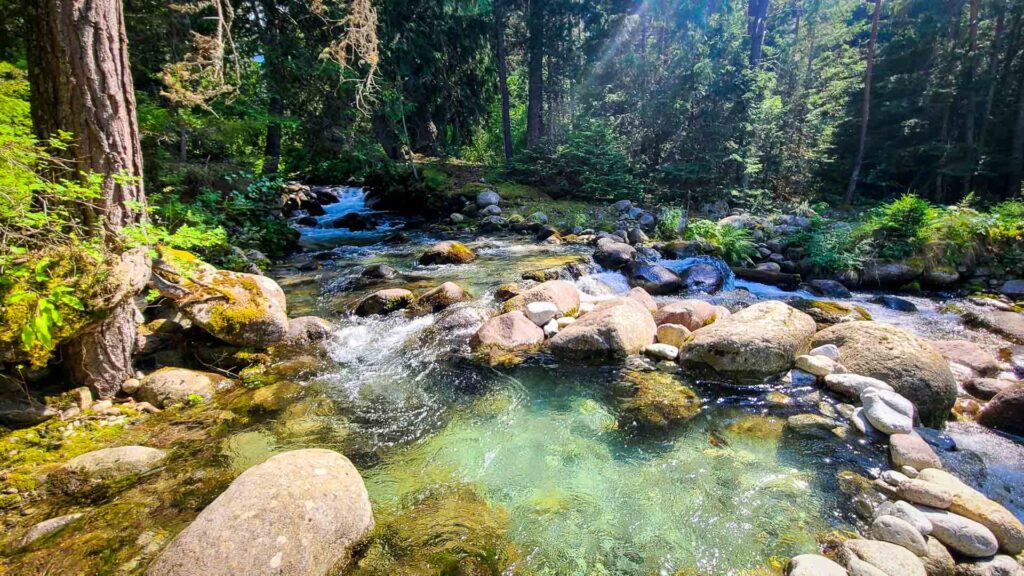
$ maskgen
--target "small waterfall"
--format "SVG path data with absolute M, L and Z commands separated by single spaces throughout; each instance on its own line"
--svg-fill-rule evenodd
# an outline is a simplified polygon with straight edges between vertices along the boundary
M 660 260 L 658 264 L 673 271 L 677 274 L 681 274 L 686 270 L 694 266 L 701 265 L 707 265 L 713 267 L 720 273 L 723 280 L 723 285 L 721 290 L 726 291 L 735 289 L 735 276 L 727 263 L 719 258 L 711 256 L 702 255 L 683 259 L 667 260 Z
M 361 244 L 373 243 L 392 231 L 405 227 L 403 219 L 393 216 L 386 216 L 385 213 L 374 210 L 367 205 L 365 189 L 358 187 L 338 187 L 331 190 L 337 194 L 339 202 L 323 206 L 325 214 L 316 218 L 316 226 L 295 226 L 301 235 L 300 244 L 307 248 L 327 248 L 346 243 Z M 377 225 L 371 230 L 352 231 L 346 228 L 334 228 L 325 225 L 353 213 L 377 215 Z

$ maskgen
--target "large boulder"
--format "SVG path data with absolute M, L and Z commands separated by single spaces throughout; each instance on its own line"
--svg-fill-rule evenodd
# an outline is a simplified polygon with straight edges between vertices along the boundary
M 548 302 L 554 304 L 561 315 L 574 315 L 580 308 L 580 297 L 579 292 L 573 283 L 563 280 L 551 280 L 542 283 L 506 301 L 502 307 L 505 312 L 520 310 L 525 310 L 528 304 L 536 302 Z
M 704 327 L 716 321 L 719 312 L 714 305 L 702 300 L 689 299 L 671 302 L 660 307 L 654 315 L 656 322 L 659 326 L 665 324 L 673 324 L 685 326 L 689 331 L 694 331 Z
M 812 346 L 835 344 L 839 349 L 842 363 L 849 372 L 876 378 L 889 384 L 894 390 L 914 403 L 924 424 L 928 426 L 938 426 L 947 419 L 956 399 L 957 389 L 955 380 L 945 359 L 926 341 L 901 328 L 875 322 L 849 322 L 835 325 L 820 332 L 813 337 Z
M 594 260 L 603 267 L 612 270 L 617 270 L 623 268 L 636 259 L 636 250 L 631 246 L 623 242 L 617 242 L 609 238 L 601 238 L 597 243 L 595 252 L 593 256 Z
M 289 325 L 284 292 L 273 280 L 264 276 L 219 270 L 203 262 L 188 252 L 164 248 L 154 264 L 150 284 L 164 297 L 169 299 L 198 326 L 224 342 L 237 346 L 266 348 L 287 338 Z
M 557 355 L 569 358 L 588 360 L 620 360 L 631 354 L 637 354 L 646 346 L 654 342 L 657 327 L 649 310 L 633 298 L 621 298 L 602 303 L 595 310 L 584 315 L 561 331 L 550 340 L 551 350 Z
M 367 492 L 358 471 L 344 456 L 330 450 L 306 449 L 280 454 L 244 472 L 166 547 L 145 573 L 149 576 L 232 576 L 244 574 L 250 576 L 323 576 L 331 573 L 344 563 L 353 547 L 373 529 L 374 521 Z
M 991 401 L 983 407 L 977 418 L 978 422 L 988 427 L 1024 436 L 1024 384 L 1016 384 L 1005 388 L 994 396 Z
M 1013 555 L 1017 555 L 1024 551 L 1024 524 L 1006 508 L 969 486 L 953 475 L 943 470 L 929 468 L 921 470 L 920 477 L 931 483 L 939 485 L 951 492 L 953 498 L 949 508 L 951 512 L 972 520 L 986 527 L 996 536 L 1002 550 Z
M 651 372 L 630 372 L 625 377 L 625 383 L 631 386 L 633 393 L 632 397 L 624 401 L 620 408 L 622 416 L 635 422 L 642 426 L 657 427 L 666 427 L 690 420 L 701 411 L 701 399 L 693 390 L 671 375 L 660 372 Z
M 219 374 L 174 367 L 165 367 L 149 374 L 142 379 L 138 390 L 134 395 L 137 400 L 149 403 L 157 407 L 164 407 L 174 404 L 184 404 L 197 401 L 209 401 L 217 391 L 229 388 L 233 385 L 234 381 Z
M 1018 344 L 1024 344 L 1024 314 L 1011 311 L 990 310 L 980 311 L 970 310 L 964 314 L 965 321 L 1000 335 Z
M 872 540 L 855 539 L 847 541 L 843 544 L 845 553 L 849 561 L 858 560 L 866 563 L 879 570 L 887 576 L 926 576 L 926 571 L 920 559 L 912 552 L 901 546 L 887 542 Z
M 691 340 L 682 347 L 679 360 L 685 365 L 712 369 L 718 375 L 743 380 L 757 380 L 784 372 L 792 367 L 795 357 L 810 350 L 809 344 L 815 330 L 815 323 L 810 317 L 779 301 L 767 301 L 756 304 L 694 332 Z
M 658 295 L 669 294 L 679 291 L 682 286 L 682 281 L 674 272 L 660 265 L 637 262 L 631 262 L 626 268 L 625 272 L 631 286 L 642 288 L 650 294 Z
M 49 475 L 47 479 L 51 487 L 64 494 L 79 494 L 107 487 L 125 486 L 130 479 L 149 472 L 160 466 L 167 455 L 161 450 L 143 446 L 123 446 L 97 450 L 74 457 Z
M 514 350 L 526 348 L 541 344 L 544 340 L 544 331 L 532 321 L 522 312 L 517 310 L 491 318 L 482 325 L 472 338 L 470 343 L 473 350 L 481 350 L 491 348 L 506 350 Z
M 476 257 L 475 253 L 463 244 L 459 242 L 451 241 L 443 241 L 435 244 L 422 255 L 419 259 L 419 263 L 423 265 L 464 264 L 474 261 Z

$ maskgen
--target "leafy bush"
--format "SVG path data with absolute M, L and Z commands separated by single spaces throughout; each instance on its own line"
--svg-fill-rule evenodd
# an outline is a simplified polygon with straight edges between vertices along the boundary
M 697 220 L 690 223 L 684 235 L 686 239 L 708 243 L 718 248 L 724 260 L 735 265 L 744 265 L 750 263 L 757 250 L 756 244 L 754 243 L 748 230 L 727 225 L 722 225 L 709 220 Z
M 523 154 L 514 162 L 514 172 L 529 182 L 548 189 L 553 189 L 574 198 L 599 201 L 610 201 L 626 198 L 636 198 L 642 191 L 641 183 L 633 174 L 622 140 L 608 124 L 592 120 L 579 122 L 569 133 L 565 142 L 556 146 L 543 146 Z
M 810 229 L 797 237 L 795 244 L 805 247 L 807 259 L 817 273 L 839 272 L 859 269 L 871 251 L 871 241 L 857 236 L 850 225 L 843 223 L 830 224 L 819 218 L 815 218 Z
M 656 230 L 658 235 L 661 239 L 668 240 L 676 238 L 679 233 L 679 227 L 682 222 L 684 215 L 682 209 L 674 208 L 665 211 L 658 220 Z
M 871 212 L 867 219 L 858 231 L 858 235 L 874 240 L 878 249 L 877 255 L 885 259 L 900 260 L 918 253 L 929 239 L 929 226 L 935 214 L 935 209 L 929 202 L 911 194 L 906 194 L 897 200 L 880 206 Z

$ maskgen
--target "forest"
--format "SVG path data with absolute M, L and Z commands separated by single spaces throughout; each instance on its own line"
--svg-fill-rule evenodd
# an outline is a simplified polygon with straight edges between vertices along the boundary
M 470 576 L 526 575 L 993 576 L 1024 574 L 1024 9 L 1014 0 L 0 0 L 0 444 L 0 576 L 40 574 Z

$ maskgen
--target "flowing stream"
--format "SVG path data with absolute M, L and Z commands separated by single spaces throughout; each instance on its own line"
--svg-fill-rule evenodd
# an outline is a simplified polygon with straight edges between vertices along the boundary
M 358 318 L 345 312 L 364 294 L 386 287 L 428 288 L 451 279 L 475 295 L 474 308 L 494 307 L 493 291 L 503 283 L 518 280 L 523 272 L 588 259 L 586 247 L 540 245 L 518 237 L 460 237 L 480 256 L 473 264 L 421 267 L 415 259 L 439 237 L 404 226 L 402 219 L 378 214 L 379 228 L 366 232 L 300 227 L 307 252 L 271 271 L 287 291 L 292 316 L 313 313 L 332 319 L 338 327 L 326 358 L 300 382 L 328 402 L 328 411 L 309 400 L 289 412 L 296 422 L 269 424 L 235 440 L 233 454 L 244 466 L 280 450 L 303 446 L 330 446 L 347 454 L 361 469 L 375 507 L 401 508 L 416 493 L 449 485 L 469 485 L 491 505 L 508 511 L 508 537 L 522 553 L 520 573 L 544 575 L 742 574 L 779 559 L 817 550 L 816 538 L 830 530 L 848 528 L 856 522 L 852 495 L 836 478 L 844 469 L 868 476 L 885 466 L 883 450 L 866 442 L 782 434 L 781 426 L 788 415 L 815 410 L 824 399 L 814 387 L 789 386 L 742 388 L 704 382 L 688 382 L 705 402 L 700 415 L 686 425 L 663 433 L 640 432 L 618 417 L 622 367 L 579 368 L 543 356 L 513 369 L 489 369 L 466 359 L 472 327 L 438 329 L 435 316 Z M 958 425 L 949 432 L 981 472 L 973 479 L 1020 515 L 1021 446 L 996 446 L 986 439 L 994 435 L 976 427 Z M 939 302 L 917 297 L 918 314 L 898 313 L 867 302 L 869 295 L 853 296 L 880 320 L 908 327 L 927 337 L 986 339 L 965 329 Z M 708 299 L 724 304 L 811 296 L 738 280 Z M 629 290 L 623 275 L 598 270 L 575 281 L 582 291 L 602 295 Z M 326 222 L 352 211 L 368 212 L 359 189 L 349 188 L 319 221 Z M 381 262 L 401 272 L 395 279 L 369 284 L 359 277 L 365 266 Z M 677 270 L 687 267 L 685 260 L 662 263 Z

